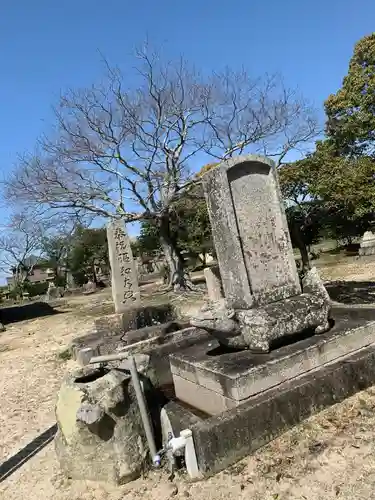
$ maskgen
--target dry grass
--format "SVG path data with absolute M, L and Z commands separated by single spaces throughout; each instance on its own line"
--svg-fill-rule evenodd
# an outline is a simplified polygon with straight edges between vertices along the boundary
M 373 432 L 375 421 L 375 388 L 356 395 L 297 426 L 251 456 L 210 479 L 192 484 L 183 476 L 176 478 L 172 486 L 163 472 L 157 472 L 121 488 L 116 488 L 106 485 L 66 479 L 60 473 L 51 443 L 0 484 L 0 498 L 6 500 L 20 500 L 26 498 L 30 500 L 101 500 L 140 499 L 161 500 L 172 497 L 179 499 L 191 497 L 197 500 L 242 499 L 307 499 L 312 500 L 337 498 L 356 499 L 372 498 L 375 481 L 374 441 Z M 94 317 L 111 309 L 111 299 L 106 290 L 95 295 L 71 298 L 60 309 L 60 314 L 8 325 L 6 332 L 0 334 L 0 462 L 4 461 L 53 424 L 55 397 L 64 372 L 74 366 L 74 362 L 65 359 L 64 352 L 70 340 L 91 330 Z M 375 264 L 346 260 L 333 266 L 322 261 L 319 266 L 325 279 L 375 280 Z

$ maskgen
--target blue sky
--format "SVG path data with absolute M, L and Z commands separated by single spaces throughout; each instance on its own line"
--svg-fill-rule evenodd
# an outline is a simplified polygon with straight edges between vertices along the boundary
M 266 0 L 198 1 L 178 2 L 170 0 L 127 2 L 123 0 L 109 0 L 102 2 L 83 0 L 66 0 L 62 2 L 47 0 L 2 0 L 0 14 L 0 52 L 1 74 L 0 83 L 1 113 L 0 168 L 3 175 L 14 165 L 18 152 L 32 149 L 39 134 L 48 130 L 51 119 L 50 108 L 64 88 L 85 86 L 99 79 L 104 69 L 101 61 L 100 52 L 112 63 L 131 67 L 132 49 L 147 37 L 152 44 L 163 45 L 164 52 L 172 57 L 182 54 L 193 63 L 206 70 L 219 69 L 227 65 L 234 67 L 244 66 L 248 71 L 256 76 L 266 72 L 281 72 L 290 86 L 299 87 L 303 94 L 320 107 L 329 94 L 337 90 L 346 72 L 354 43 L 374 29 L 375 0 L 317 0 L 308 2 L 300 0 Z
M 11 168 L 18 152 L 32 148 L 38 135 L 48 129 L 51 106 L 56 100 L 62 88 L 87 85 L 99 78 L 103 72 L 99 50 L 113 63 L 130 64 L 132 49 L 147 37 L 153 43 L 164 46 L 164 51 L 172 56 L 182 54 L 200 67 L 214 69 L 229 65 L 236 67 L 243 65 L 255 75 L 279 70 L 291 86 L 298 86 L 305 95 L 320 106 L 327 95 L 338 88 L 345 73 L 354 43 L 360 38 L 374 29 L 375 5 L 374 0 L 317 0 L 310 2 L 299 0 L 263 0 L 201 1 L 177 2 L 170 0 L 131 2 L 116 0 L 97 2 L 86 0 L 67 0 L 60 2 L 45 0 L 2 0 L 0 15 L 0 48 L 1 75 L 0 84 L 2 131 L 0 145 L 0 166 L 2 173 Z

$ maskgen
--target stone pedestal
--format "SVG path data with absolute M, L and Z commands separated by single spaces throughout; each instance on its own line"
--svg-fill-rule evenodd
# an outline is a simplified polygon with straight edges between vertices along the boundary
M 375 345 L 375 309 L 347 308 L 336 308 L 332 311 L 336 319 L 335 326 L 328 332 L 322 335 L 304 338 L 295 338 L 293 343 L 278 348 L 267 354 L 255 354 L 248 351 L 234 352 L 227 351 L 216 341 L 206 343 L 199 346 L 193 346 L 180 353 L 172 354 L 170 360 L 176 396 L 180 400 L 191 406 L 211 415 L 216 415 L 242 404 L 251 398 L 277 386 L 282 390 L 284 385 L 312 370 L 320 370 L 326 365 L 351 354 L 370 345 Z

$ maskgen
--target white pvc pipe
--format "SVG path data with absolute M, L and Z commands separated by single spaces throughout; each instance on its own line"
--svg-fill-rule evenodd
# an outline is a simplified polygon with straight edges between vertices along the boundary
M 131 355 L 129 355 L 129 360 L 130 370 L 132 381 L 134 387 L 137 400 L 145 433 L 149 448 L 152 460 L 154 466 L 160 466 L 160 457 L 157 452 L 152 428 L 152 424 L 149 415 L 145 400 L 145 397 L 141 385 L 134 357 Z

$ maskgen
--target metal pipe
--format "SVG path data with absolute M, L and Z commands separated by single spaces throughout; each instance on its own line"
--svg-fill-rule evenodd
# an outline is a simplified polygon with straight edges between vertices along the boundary
M 130 356 L 129 352 L 134 348 L 148 345 L 155 341 L 155 337 L 148 339 L 144 340 L 133 343 L 126 346 L 118 353 L 92 357 L 89 362 L 91 364 L 108 362 L 109 361 L 113 361 L 125 359 Z
M 128 355 L 131 376 L 140 412 L 143 425 L 151 456 L 152 460 L 154 466 L 160 466 L 160 456 L 158 455 L 154 438 L 151 422 L 146 404 L 145 397 L 141 385 L 134 357 L 132 355 Z

